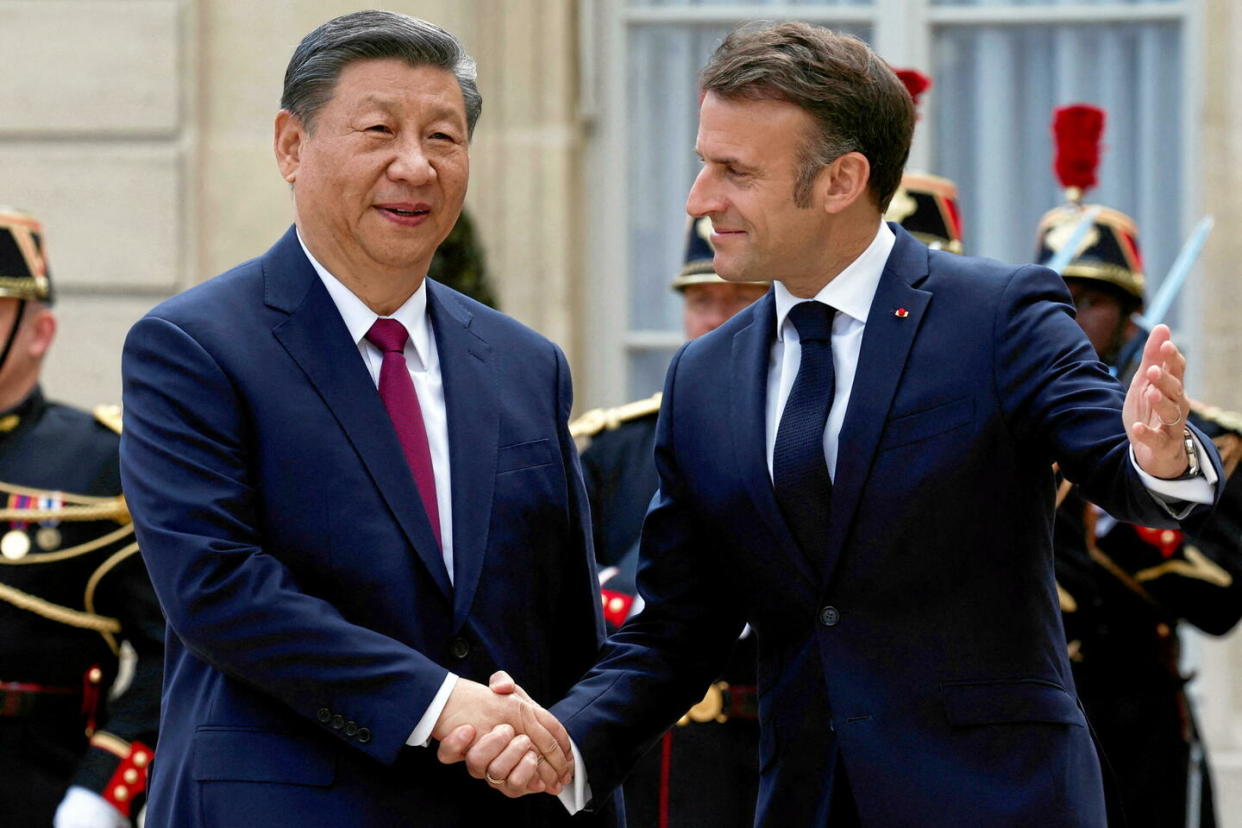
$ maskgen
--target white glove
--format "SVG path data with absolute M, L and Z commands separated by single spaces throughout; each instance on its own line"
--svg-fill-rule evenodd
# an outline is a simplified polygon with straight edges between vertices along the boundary
M 71 786 L 57 808 L 53 820 L 53 828 L 131 828 L 131 822 L 99 794 L 80 786 Z

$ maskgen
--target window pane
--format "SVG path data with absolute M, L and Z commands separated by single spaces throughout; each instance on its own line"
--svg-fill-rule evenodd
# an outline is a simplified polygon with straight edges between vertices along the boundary
M 1183 2 L 1183 0 L 931 0 L 931 6 L 954 6 L 958 7 L 971 6 L 1041 7 L 1054 7 L 1070 5 L 1079 6 L 1122 6 L 1157 5 Z
M 628 5 L 635 8 L 668 7 L 694 7 L 717 6 L 751 7 L 762 10 L 781 5 L 831 7 L 836 6 L 871 6 L 875 0 L 628 0 Z
M 1057 106 L 1080 102 L 1098 105 L 1107 111 L 1098 186 L 1085 200 L 1117 208 L 1137 220 L 1150 293 L 1171 265 L 1180 246 L 1183 136 L 1179 103 L 1184 92 L 1180 55 L 1180 32 L 1178 23 L 1147 22 L 1107 25 L 947 27 L 935 34 L 934 98 L 935 158 L 933 171 L 954 179 L 959 186 L 967 252 L 1017 263 L 1034 258 L 1037 222 L 1045 211 L 1065 201 L 1052 170 L 1051 112 Z

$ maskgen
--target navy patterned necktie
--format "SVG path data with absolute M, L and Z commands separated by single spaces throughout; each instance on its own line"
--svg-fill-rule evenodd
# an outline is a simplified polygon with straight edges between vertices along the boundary
M 835 377 L 831 347 L 831 330 L 836 310 L 819 301 L 806 301 L 793 306 L 788 316 L 798 332 L 801 343 L 801 361 L 795 381 L 780 417 L 773 457 L 773 483 L 776 500 L 800 548 L 811 562 L 818 563 L 824 555 L 832 488 L 824 450 L 824 432 L 835 389 Z

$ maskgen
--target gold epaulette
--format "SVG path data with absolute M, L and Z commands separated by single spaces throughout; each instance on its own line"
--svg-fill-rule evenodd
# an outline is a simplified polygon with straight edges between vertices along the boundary
M 571 436 L 575 439 L 592 437 L 605 430 L 613 430 L 626 422 L 658 412 L 663 392 L 658 392 L 651 397 L 612 408 L 601 408 L 588 411 L 570 423 L 569 427 Z
M 122 415 L 120 406 L 116 405 L 100 405 L 93 408 L 93 413 L 97 421 L 118 434 L 122 433 Z

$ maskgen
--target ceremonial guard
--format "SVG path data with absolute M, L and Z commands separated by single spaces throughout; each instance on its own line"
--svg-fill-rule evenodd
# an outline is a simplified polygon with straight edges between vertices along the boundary
M 1067 482 L 1060 491 L 1056 525 L 1056 566 L 1063 618 L 1077 691 L 1115 778 L 1122 807 L 1130 826 L 1215 826 L 1210 774 L 1180 666 L 1179 623 L 1183 620 L 1214 636 L 1228 632 L 1242 616 L 1242 481 L 1234 473 L 1241 453 L 1242 417 L 1194 403 L 1190 419 L 1219 446 L 1229 481 L 1215 510 L 1192 535 L 1119 523 L 1082 499 Z M 1078 235 L 1080 239 L 1062 272 L 1078 310 L 1077 318 L 1104 363 L 1128 380 L 1128 342 L 1147 336 L 1134 319 L 1144 306 L 1144 274 L 1135 221 L 1117 209 L 1081 203 L 1086 192 L 1094 186 L 1105 113 L 1095 107 L 1079 105 L 1059 109 L 1053 118 L 1057 143 L 1056 170 L 1069 202 L 1045 214 L 1039 225 L 1039 262 L 1048 263 Z M 1091 209 L 1098 209 L 1083 233 L 1075 232 Z
M 922 171 L 907 170 L 885 213 L 885 220 L 897 223 L 917 239 L 932 248 L 959 254 L 963 253 L 962 224 L 957 200 L 958 192 L 955 183 L 949 179 Z M 894 69 L 895 73 L 905 85 L 917 108 L 923 96 L 933 85 L 931 77 L 914 69 Z
M 56 322 L 50 308 L 53 296 L 41 227 L 34 217 L 0 207 L 0 447 L 0 694 L 0 824 L 84 828 L 129 826 L 142 801 L 158 725 L 163 621 L 138 551 L 119 481 L 118 455 L 120 414 L 115 408 L 99 408 L 92 414 L 46 400 L 38 384 L 43 358 L 55 334 Z
M 627 819 L 634 828 L 649 826 L 751 826 L 758 787 L 758 734 L 754 637 L 748 632 L 740 639 L 725 671 L 704 696 L 641 762 L 624 785 Z M 654 461 L 654 434 L 660 399 L 660 394 L 615 408 L 589 411 L 571 424 L 571 431 L 580 444 L 590 441 L 582 456 L 583 473 L 590 501 L 605 620 L 610 634 L 642 607 L 635 585 L 638 558 L 637 544 L 644 515 L 658 484 Z M 684 331 L 690 339 L 709 332 L 764 294 L 770 286 L 763 282 L 727 283 L 713 271 L 710 221 L 702 219 L 688 224 L 685 263 L 671 287 L 682 295 Z

